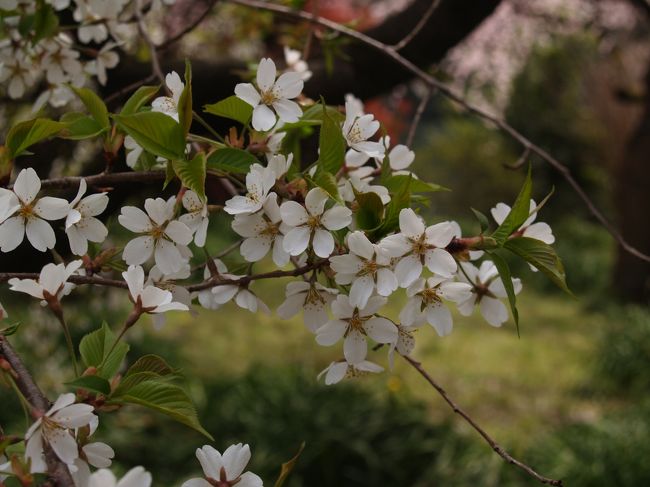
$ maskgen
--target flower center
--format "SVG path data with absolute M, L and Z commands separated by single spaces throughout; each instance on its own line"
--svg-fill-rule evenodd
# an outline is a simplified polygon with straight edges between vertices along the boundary
M 361 133 L 361 130 L 356 120 L 352 125 L 348 133 L 348 140 L 353 143 L 357 143 L 362 141 L 364 140 Z
M 426 287 L 420 294 L 422 298 L 424 307 L 425 306 L 442 304 L 442 300 L 438 293 L 438 288 L 436 287 L 432 288 Z
M 273 239 L 274 238 L 280 233 L 279 230 L 279 226 L 280 225 L 269 222 L 267 222 L 267 224 L 265 228 L 261 231 L 259 235 L 269 237 Z
M 261 103 L 265 105 L 271 105 L 280 98 L 278 94 L 274 89 L 269 89 L 271 90 L 263 91 L 261 93 Z
M 417 240 L 412 238 L 408 239 L 411 241 L 412 249 L 412 253 L 423 258 L 427 251 L 435 247 L 427 243 L 425 239 L 427 237 L 423 233 Z
M 349 334 L 350 331 L 355 330 L 363 334 L 366 334 L 363 324 L 370 319 L 370 316 L 363 316 L 365 317 L 360 316 L 357 308 L 355 308 L 352 317 L 348 319 L 349 326 L 346 335 Z
M 325 299 L 321 295 L 312 285 L 307 292 L 305 300 L 305 304 L 319 305 L 325 304 Z
M 312 230 L 313 230 L 321 226 L 320 221 L 320 215 L 315 215 L 317 216 L 310 215 L 310 216 L 307 222 L 307 226 Z
M 363 259 L 363 266 L 361 270 L 357 274 L 357 276 L 363 276 L 368 275 L 375 276 L 377 271 L 380 267 L 374 259 L 368 260 Z
M 21 206 L 18 212 L 19 216 L 25 219 L 26 220 L 28 220 L 35 217 L 34 209 L 32 204 L 25 204 L 21 202 Z

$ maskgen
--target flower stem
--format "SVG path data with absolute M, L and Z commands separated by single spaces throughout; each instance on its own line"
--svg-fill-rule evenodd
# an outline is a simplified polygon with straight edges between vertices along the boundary
M 72 360 L 75 376 L 78 377 L 79 375 L 78 365 L 74 345 L 70 332 L 62 312 L 60 313 L 55 313 L 63 329 L 68 350 L 68 352 Z

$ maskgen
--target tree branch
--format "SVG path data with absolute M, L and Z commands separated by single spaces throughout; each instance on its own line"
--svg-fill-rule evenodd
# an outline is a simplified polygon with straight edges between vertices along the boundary
M 394 61 L 431 87 L 436 89 L 449 99 L 458 104 L 468 111 L 491 123 L 527 149 L 541 158 L 559 172 L 587 207 L 590 212 L 615 239 L 625 251 L 646 262 L 650 262 L 650 257 L 629 244 L 618 230 L 603 214 L 572 175 L 568 167 L 555 158 L 546 151 L 531 141 L 505 121 L 470 103 L 445 84 L 440 82 L 403 56 L 392 47 L 367 35 L 321 17 L 315 17 L 306 12 L 293 10 L 287 7 L 258 0 L 228 0 L 229 2 L 254 8 L 267 10 L 290 18 L 310 21 L 345 35 L 375 49 Z
M 418 23 L 413 30 L 412 30 L 399 42 L 392 47 L 397 51 L 399 51 L 408 45 L 420 32 L 428 22 L 431 17 L 433 13 L 438 7 L 441 0 L 433 0 L 431 4 L 425 13 L 420 19 Z
M 24 365 L 21 359 L 7 340 L 5 336 L 0 335 L 0 353 L 11 366 L 16 375 L 15 381 L 18 388 L 33 408 L 35 414 L 39 416 L 45 414 L 50 407 L 50 402 L 41 391 Z M 45 457 L 49 475 L 58 487 L 73 487 L 74 484 L 69 471 L 67 465 L 59 459 L 48 444 L 44 442 Z
M 429 374 L 422 366 L 421 363 L 408 356 L 401 356 L 424 377 L 427 382 L 436 390 L 449 405 L 455 413 L 461 416 L 474 430 L 478 432 L 496 453 L 509 463 L 518 467 L 541 483 L 560 487 L 563 486 L 563 481 L 559 479 L 553 479 L 543 476 L 536 472 L 533 468 L 514 458 L 501 446 L 474 420 L 461 408 L 458 405 L 448 394 Z

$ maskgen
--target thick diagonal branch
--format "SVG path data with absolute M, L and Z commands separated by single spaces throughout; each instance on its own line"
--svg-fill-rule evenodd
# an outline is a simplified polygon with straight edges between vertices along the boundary
M 50 407 L 50 402 L 45 396 L 35 382 L 18 355 L 10 344 L 5 336 L 0 335 L 0 354 L 11 366 L 15 375 L 15 381 L 18 388 L 23 395 L 27 400 L 33 409 L 33 413 L 38 416 L 45 414 Z M 74 484 L 69 472 L 67 465 L 59 459 L 49 445 L 44 444 L 45 458 L 48 470 L 48 474 L 58 487 L 73 487 Z

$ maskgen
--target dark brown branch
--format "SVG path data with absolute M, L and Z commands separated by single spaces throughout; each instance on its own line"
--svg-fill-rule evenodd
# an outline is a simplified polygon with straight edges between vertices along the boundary
M 210 0 L 209 4 L 205 9 L 194 21 L 190 23 L 183 29 L 179 32 L 173 36 L 165 40 L 165 41 L 156 47 L 160 51 L 164 50 L 170 47 L 190 32 L 200 25 L 203 20 L 205 19 L 212 9 L 217 2 L 217 0 Z
M 440 82 L 403 56 L 392 47 L 362 33 L 321 17 L 314 18 L 311 14 L 303 11 L 297 11 L 287 7 L 258 0 L 227 0 L 232 3 L 270 11 L 295 19 L 307 20 L 348 36 L 382 53 L 451 100 L 458 104 L 468 111 L 491 123 L 527 149 L 541 158 L 558 171 L 569 185 L 580 198 L 592 214 L 608 231 L 625 251 L 646 262 L 650 262 L 650 257 L 629 244 L 618 230 L 603 214 L 572 175 L 568 167 L 552 156 L 548 152 L 532 142 L 505 121 L 470 103 L 445 84 Z
M 499 456 L 509 463 L 518 467 L 537 480 L 541 483 L 556 486 L 563 486 L 562 480 L 545 477 L 536 472 L 533 468 L 514 458 L 501 446 L 467 413 L 450 397 L 443 387 L 438 384 L 421 365 L 421 363 L 407 356 L 402 356 L 406 361 L 422 375 L 425 379 L 442 397 L 448 404 L 456 414 L 460 415 L 474 430 L 478 432 L 481 436 Z
M 41 391 L 24 365 L 21 359 L 7 340 L 6 336 L 0 335 L 0 354 L 11 366 L 16 375 L 15 381 L 18 388 L 34 410 L 35 416 L 41 416 L 47 412 L 50 407 L 50 402 Z M 69 471 L 67 465 L 59 459 L 49 445 L 44 443 L 45 458 L 49 475 L 58 487 L 73 487 L 74 484 Z
M 398 43 L 391 47 L 397 51 L 399 51 L 408 45 L 421 31 L 424 27 L 429 21 L 433 13 L 438 7 L 440 3 L 440 0 L 433 0 L 431 4 L 425 13 L 420 19 L 418 23 L 413 30 L 412 30 Z
M 406 145 L 410 148 L 413 142 L 415 135 L 423 114 L 430 100 L 433 90 L 431 87 L 428 87 L 426 92 L 420 101 L 414 115 L 413 120 L 410 126 L 408 135 L 406 141 Z
M 81 177 L 83 176 L 73 176 L 42 180 L 40 185 L 44 189 L 65 189 L 78 187 L 81 179 L 85 179 L 88 186 L 104 188 L 126 183 L 152 182 L 157 182 L 164 181 L 166 176 L 165 171 L 144 171 L 142 172 L 101 173 L 96 175 Z
M 152 73 L 159 79 L 161 83 L 165 83 L 165 77 L 160 66 L 157 51 L 157 47 L 147 32 L 142 10 L 141 0 L 136 0 L 135 14 L 137 19 L 138 30 L 140 34 L 145 41 L 149 49 L 151 58 L 151 65 Z

